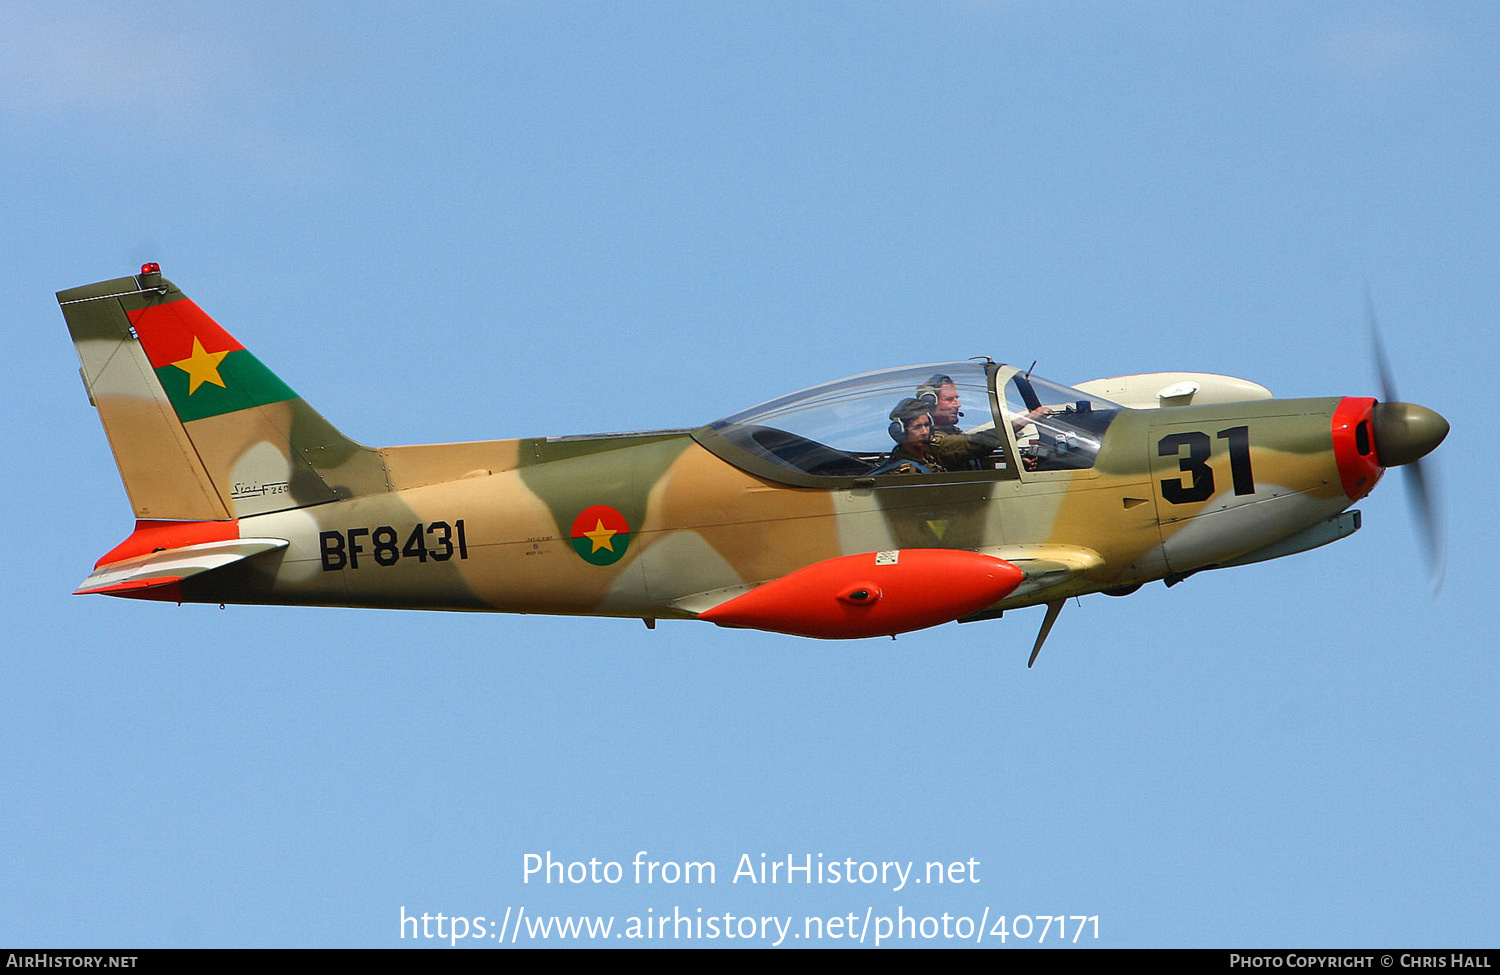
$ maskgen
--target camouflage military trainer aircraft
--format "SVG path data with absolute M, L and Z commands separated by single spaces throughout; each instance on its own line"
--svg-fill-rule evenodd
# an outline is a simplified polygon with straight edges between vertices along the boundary
M 873 372 L 794 393 L 693 430 L 372 448 L 348 440 L 149 263 L 138 274 L 57 294 L 137 519 L 134 533 L 102 557 L 77 591 L 180 602 L 289 604 L 508 612 L 693 619 L 825 639 L 891 635 L 947 622 L 986 619 L 1028 604 L 1048 606 L 1032 661 L 1067 598 L 1088 593 L 1126 594 L 1155 579 L 1172 584 L 1200 570 L 1247 564 L 1314 548 L 1353 533 L 1361 521 L 1350 505 L 1369 493 L 1388 466 L 1412 465 L 1442 442 L 1449 425 L 1429 408 L 1368 398 L 1277 399 L 1257 384 L 1209 374 L 1167 373 L 1092 381 L 1070 389 L 986 358 Z

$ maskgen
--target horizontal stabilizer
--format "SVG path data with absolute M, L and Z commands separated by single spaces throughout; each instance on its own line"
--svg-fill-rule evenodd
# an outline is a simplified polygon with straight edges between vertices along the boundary
M 289 541 L 277 538 L 238 538 L 194 544 L 157 551 L 100 566 L 75 590 L 75 594 L 101 593 L 114 595 L 156 598 L 146 592 L 175 584 L 187 578 L 237 562 L 265 552 L 287 547 Z

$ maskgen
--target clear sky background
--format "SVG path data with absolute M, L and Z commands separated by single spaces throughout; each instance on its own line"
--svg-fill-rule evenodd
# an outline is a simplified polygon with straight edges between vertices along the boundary
M 1499 899 L 1494 395 L 1500 298 L 1500 12 L 1493 3 L 975 3 L 11 4 L 0 48 L 0 258 L 9 286 L 3 610 L 9 634 L 0 670 L 0 944 L 45 946 L 400 945 L 399 913 L 460 914 L 706 915 L 1098 915 L 1100 946 L 1494 946 Z M 150 259 L 348 435 L 385 444 L 695 426 L 791 390 L 884 366 L 990 354 L 1063 382 L 1171 368 L 1244 375 L 1283 395 L 1376 395 L 1362 296 L 1369 281 L 1403 398 L 1439 409 L 1454 427 L 1436 457 L 1450 533 L 1447 588 L 1434 600 L 1396 471 L 1365 502 L 1362 532 L 1314 553 L 1068 605 L 1034 669 L 1024 666 L 1042 611 L 882 640 L 829 643 L 687 623 L 311 609 L 185 607 L 69 594 L 133 522 L 52 293 L 131 272 Z M 739 855 L 838 861 L 977 861 L 975 884 L 907 886 L 730 883 Z M 524 855 L 626 864 L 616 885 L 522 883 Z M 715 885 L 633 884 L 628 863 L 643 849 L 651 860 L 715 862 Z

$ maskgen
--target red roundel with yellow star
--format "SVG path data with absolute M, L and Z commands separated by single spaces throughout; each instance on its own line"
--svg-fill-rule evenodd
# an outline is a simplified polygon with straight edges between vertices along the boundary
M 618 561 L 625 553 L 630 540 L 630 529 L 625 517 L 616 509 L 608 505 L 596 504 L 586 508 L 575 517 L 571 529 L 571 542 L 576 552 L 587 561 L 596 565 L 607 565 Z

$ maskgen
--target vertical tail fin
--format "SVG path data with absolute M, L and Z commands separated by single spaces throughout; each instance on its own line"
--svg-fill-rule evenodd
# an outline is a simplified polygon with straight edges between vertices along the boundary
M 140 274 L 59 292 L 57 296 L 80 357 L 84 382 L 104 426 L 137 519 L 198 521 L 219 520 L 294 508 L 389 490 L 382 455 L 343 436 L 175 286 L 161 277 L 159 266 L 148 263 Z

